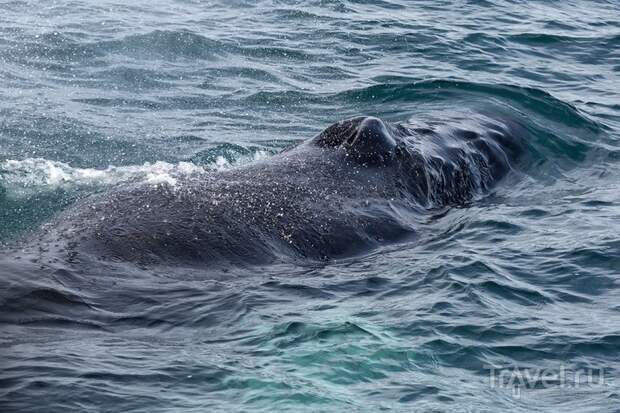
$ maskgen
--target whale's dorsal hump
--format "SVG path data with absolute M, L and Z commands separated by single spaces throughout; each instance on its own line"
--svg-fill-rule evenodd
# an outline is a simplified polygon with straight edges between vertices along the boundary
M 334 148 L 342 148 L 350 158 L 362 164 L 371 166 L 384 165 L 392 158 L 396 146 L 396 142 L 388 126 L 382 120 L 375 117 L 356 117 L 338 122 L 330 126 L 313 139 L 312 143 L 319 147 Z

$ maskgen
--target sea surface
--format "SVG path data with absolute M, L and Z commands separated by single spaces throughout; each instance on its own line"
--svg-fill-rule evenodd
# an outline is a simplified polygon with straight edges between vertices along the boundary
M 205 269 L 185 274 L 127 266 L 124 272 L 90 274 L 50 270 L 47 278 L 33 277 L 25 262 L 0 258 L 0 412 L 370 412 L 385 411 L 408 412 L 612 412 L 620 410 L 620 5 L 619 1 L 483 1 L 324 0 L 14 1 L 0 1 L 0 243 L 14 244 L 78 200 L 136 180 L 174 187 L 179 177 L 200 170 L 219 170 L 259 161 L 312 136 L 335 121 L 356 115 L 373 115 L 389 121 L 420 125 L 463 124 L 476 113 L 510 113 L 521 120 L 528 133 L 528 152 L 509 179 L 472 204 L 427 217 L 416 241 L 386 245 L 365 255 L 326 262 L 232 268 L 223 275 Z

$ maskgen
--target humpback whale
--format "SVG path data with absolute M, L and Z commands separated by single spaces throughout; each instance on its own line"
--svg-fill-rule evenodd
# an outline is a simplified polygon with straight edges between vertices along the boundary
M 128 262 L 146 265 L 218 266 L 263 264 L 285 260 L 327 260 L 364 253 L 384 243 L 402 241 L 416 236 L 416 223 L 420 216 L 429 211 L 466 204 L 490 191 L 514 166 L 524 148 L 522 133 L 514 122 L 487 119 L 470 128 L 443 127 L 425 128 L 386 122 L 374 117 L 360 116 L 335 123 L 314 137 L 265 160 L 226 170 L 193 174 L 179 180 L 175 186 L 134 183 L 84 199 L 44 226 L 35 242 L 56 259 L 77 263 L 84 259 L 106 262 Z

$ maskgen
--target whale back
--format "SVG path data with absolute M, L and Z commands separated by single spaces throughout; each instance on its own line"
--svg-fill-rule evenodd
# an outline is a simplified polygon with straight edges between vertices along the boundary
M 136 182 L 84 199 L 60 215 L 35 237 L 31 245 L 39 252 L 39 262 L 63 260 L 68 263 L 107 262 L 131 262 L 140 265 L 190 266 L 227 268 L 231 266 L 259 265 L 288 260 L 326 260 L 364 253 L 386 242 L 396 242 L 415 238 L 419 216 L 433 209 L 467 204 L 477 196 L 485 194 L 510 171 L 522 150 L 522 139 L 518 129 L 505 122 L 488 123 L 466 129 L 451 127 L 415 128 L 410 125 L 393 125 L 372 117 L 358 117 L 335 123 L 311 140 L 272 157 L 268 162 L 258 162 L 236 168 L 187 176 L 172 186 Z

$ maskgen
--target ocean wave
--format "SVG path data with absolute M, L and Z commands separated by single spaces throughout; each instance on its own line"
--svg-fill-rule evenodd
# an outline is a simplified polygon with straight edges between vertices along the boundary
M 182 58 L 203 59 L 207 60 L 212 59 L 223 53 L 226 48 L 223 43 L 189 31 L 178 31 L 156 30 L 148 33 L 132 35 L 120 39 L 96 44 L 97 49 L 126 55 L 134 57 L 153 59 L 173 59 Z
M 597 131 L 601 128 L 599 124 L 570 103 L 564 101 L 541 89 L 505 84 L 490 84 L 447 79 L 436 79 L 413 82 L 409 81 L 403 82 L 403 78 L 385 77 L 375 78 L 382 83 L 358 89 L 351 90 L 339 93 L 337 97 L 349 101 L 371 101 L 379 103 L 389 103 L 397 101 L 408 102 L 417 102 L 450 100 L 453 106 L 462 100 L 478 97 L 478 101 L 496 102 L 499 106 L 508 104 L 515 108 L 520 108 L 531 114 L 537 114 L 551 120 L 555 120 L 571 126 L 585 127 Z
M 96 67 L 101 65 L 101 60 L 115 56 L 120 56 L 141 61 L 153 61 L 157 60 L 169 62 L 186 61 L 216 61 L 228 55 L 234 55 L 256 59 L 273 59 L 303 62 L 318 60 L 318 56 L 311 52 L 264 42 L 260 40 L 253 43 L 243 45 L 230 39 L 217 39 L 187 30 L 155 30 L 144 33 L 128 35 L 110 39 L 89 39 L 86 33 L 78 33 L 54 30 L 55 31 L 32 35 L 24 35 L 8 39 L 3 48 L 4 59 L 35 67 L 45 67 L 59 63 L 58 70 L 67 69 L 66 65 L 82 62 L 87 62 Z
M 89 61 L 111 54 L 118 54 L 135 58 L 154 60 L 175 60 L 183 58 L 200 59 L 212 59 L 225 50 L 222 43 L 188 31 L 174 31 L 156 30 L 145 34 L 134 34 L 117 39 L 111 40 L 89 41 L 76 36 L 71 33 L 56 31 L 25 37 L 19 41 L 11 41 L 6 49 L 7 57 L 23 62 L 29 62 L 36 63 L 40 58 L 51 62 L 66 63 Z

